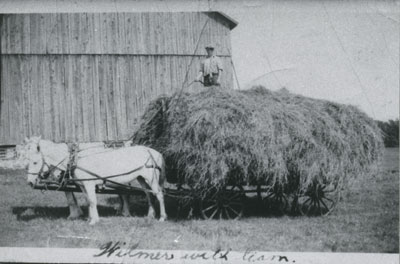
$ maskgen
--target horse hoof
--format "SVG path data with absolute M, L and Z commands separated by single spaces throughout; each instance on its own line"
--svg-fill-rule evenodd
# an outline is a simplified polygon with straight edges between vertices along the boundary
M 79 218 L 81 216 L 79 215 L 69 215 L 67 219 L 70 220 L 74 220 Z
M 99 220 L 92 220 L 89 222 L 89 226 L 90 224 L 91 226 L 96 224 L 98 221 Z
M 159 222 L 164 222 L 166 219 L 164 217 L 160 217 Z
M 124 212 L 123 211 L 122 216 L 127 217 L 131 217 L 132 215 L 128 212 Z

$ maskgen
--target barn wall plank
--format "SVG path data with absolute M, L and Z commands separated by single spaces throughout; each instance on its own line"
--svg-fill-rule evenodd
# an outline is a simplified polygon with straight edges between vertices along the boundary
M 7 24 L 7 16 L 3 14 L 4 15 L 0 15 L 0 51 L 2 50 L 6 50 L 6 42 L 7 36 L 6 37 L 7 28 L 6 30 Z
M 5 142 L 5 134 L 6 122 L 7 118 L 5 114 L 5 106 L 6 102 L 5 98 L 6 98 L 5 92 L 5 88 L 2 88 L 1 92 L 0 90 L 0 142 Z M 3 66 L 4 60 L 1 60 L 0 58 L 0 76 L 3 78 L 0 78 L 0 87 L 5 87 L 5 75 Z
M 1 125 L 4 143 L 7 144 L 10 142 L 10 125 L 9 123 L 11 118 L 9 114 L 9 109 L 10 99 L 9 101 L 10 96 L 9 92 L 10 86 L 10 71 L 5 70 L 7 65 L 7 69 L 10 65 L 10 62 L 7 57 L 3 57 L 5 58 L 2 58 L 2 75 L 1 73 L 2 79 L 2 85 L 1 83 L 2 90 L 1 97 L 2 95 L 1 107 L 2 123 Z
M 111 63 L 110 56 L 107 55 L 103 57 L 104 59 L 104 64 L 103 62 L 104 67 L 105 73 L 104 72 L 105 78 L 104 88 L 105 94 L 105 101 L 106 117 L 105 121 L 106 125 L 106 139 L 109 140 L 112 136 L 112 118 L 110 96 L 110 91 L 112 83 L 112 78 L 110 68 L 112 67 Z
M 74 139 L 72 138 L 73 132 L 73 124 L 72 113 L 73 111 L 71 97 L 72 99 L 72 77 L 73 75 L 71 74 L 72 70 L 71 61 L 67 57 L 63 57 L 64 81 L 64 86 L 65 92 L 64 96 L 65 108 L 64 119 L 65 133 L 65 137 L 64 139 L 68 142 L 70 142 Z
M 12 132 L 15 131 L 14 115 L 17 110 L 18 109 L 14 109 L 15 105 L 14 102 L 15 98 L 14 94 L 16 89 L 12 89 L 16 86 L 15 80 L 15 76 L 14 75 L 17 70 L 17 60 L 11 60 L 9 65 L 8 67 L 13 70 L 10 73 L 8 83 L 8 87 L 6 87 L 7 90 L 9 103 L 8 104 L 8 119 L 9 117 L 8 124 L 8 133 L 7 133 L 10 140 L 14 140 L 14 136 Z
M 87 86 L 88 72 L 87 73 L 89 61 L 87 60 L 91 57 L 89 56 L 79 56 L 79 60 L 78 62 L 80 65 L 80 80 L 79 84 L 80 88 L 81 107 L 82 111 L 81 113 L 82 123 L 81 121 L 82 127 L 82 133 L 83 139 L 84 141 L 88 141 L 90 132 L 89 131 L 90 122 L 89 118 L 90 98 L 88 92 L 89 90 Z
M 100 118 L 101 118 L 100 122 L 101 132 L 100 136 L 103 140 L 107 138 L 107 94 L 106 89 L 107 85 L 106 78 L 106 69 L 107 65 L 105 65 L 104 58 L 106 56 L 101 56 L 98 61 L 99 91 L 99 98 Z
M 99 60 L 98 56 L 94 56 L 93 59 L 93 65 L 91 73 L 92 79 L 91 77 L 92 85 L 93 103 L 93 107 L 92 109 L 94 126 L 93 127 L 94 131 L 93 132 L 93 136 L 92 140 L 96 141 L 100 141 L 102 138 L 102 133 L 101 128 L 102 130 L 101 121 L 100 103 L 99 84 L 99 75 L 98 71 Z
M 63 67 L 64 61 L 62 56 L 58 58 L 56 56 L 54 61 L 55 65 L 55 77 L 54 75 L 55 88 L 57 92 L 57 96 L 54 101 L 55 108 L 57 109 L 56 123 L 56 127 L 57 133 L 54 139 L 58 142 L 63 142 L 65 139 L 65 103 L 63 99 L 65 98 L 65 80 Z
M 113 65 L 112 69 L 110 69 L 112 72 L 113 79 L 111 87 L 110 87 L 112 91 L 112 109 L 114 121 L 115 122 L 113 126 L 114 130 L 114 134 L 112 140 L 116 139 L 119 137 L 120 127 L 121 126 L 120 121 L 120 96 L 119 75 L 119 71 L 118 67 L 119 63 L 119 59 L 118 61 L 119 56 L 110 56 L 111 60 L 113 61 Z

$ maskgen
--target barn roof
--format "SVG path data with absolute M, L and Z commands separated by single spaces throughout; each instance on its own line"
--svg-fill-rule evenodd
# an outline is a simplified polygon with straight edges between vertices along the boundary
M 229 27 L 231 30 L 237 26 L 238 24 L 238 22 L 229 16 L 222 12 L 218 12 L 214 11 L 216 12 L 205 12 L 208 13 L 213 13 L 217 15 L 218 16 L 219 16 L 227 22 L 228 22 Z

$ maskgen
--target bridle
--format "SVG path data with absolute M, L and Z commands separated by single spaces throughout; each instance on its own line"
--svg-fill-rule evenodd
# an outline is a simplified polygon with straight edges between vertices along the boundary
M 39 171 L 40 172 L 35 173 L 29 172 L 26 173 L 29 175 L 36 175 L 40 178 L 38 179 L 45 179 L 49 176 L 45 177 L 44 178 L 44 174 L 43 171 L 45 166 L 47 166 L 50 170 L 50 168 L 49 164 L 47 164 L 44 158 L 43 153 L 39 153 L 41 154 L 42 161 L 42 165 Z
M 65 158 L 59 162 L 56 166 L 53 166 L 49 164 L 45 161 L 44 156 L 42 152 L 40 152 L 42 160 L 42 165 L 39 171 L 40 172 L 35 173 L 27 172 L 27 174 L 32 175 L 36 175 L 40 178 L 39 179 L 43 180 L 47 179 L 52 172 L 53 171 L 58 168 L 59 170 L 59 167 L 58 167 L 61 163 L 65 161 L 66 158 Z M 49 169 L 48 170 L 46 173 L 43 173 L 45 166 Z

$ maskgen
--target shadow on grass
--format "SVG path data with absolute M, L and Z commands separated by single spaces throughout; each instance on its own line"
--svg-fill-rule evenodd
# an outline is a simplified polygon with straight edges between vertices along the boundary
M 17 220 L 22 221 L 29 221 L 35 219 L 58 219 L 67 218 L 69 214 L 69 207 L 53 207 L 49 206 L 37 207 L 27 207 L 21 206 L 12 208 L 12 213 L 17 216 Z M 199 206 L 199 201 L 194 200 L 189 203 L 185 203 L 178 199 L 169 197 L 165 197 L 165 205 L 168 218 L 173 221 L 180 221 L 198 219 L 202 219 Z M 265 204 L 254 198 L 245 198 L 244 212 L 242 218 L 253 217 L 275 218 L 287 215 L 293 217 L 298 215 L 286 212 L 285 214 L 279 211 L 274 211 L 268 210 L 265 206 Z M 129 199 L 130 207 L 130 212 L 132 216 L 141 217 L 146 217 L 148 210 L 148 203 L 146 197 L 141 196 L 131 195 Z M 99 205 L 97 207 L 100 217 L 113 217 L 119 214 L 115 208 L 120 206 L 120 197 L 115 196 L 113 197 L 107 197 L 105 200 L 109 206 Z M 88 216 L 88 210 L 87 206 L 80 206 L 84 213 L 83 219 Z M 155 205 L 157 219 L 159 216 L 159 204 L 156 200 Z
M 22 207 L 12 207 L 12 213 L 17 216 L 17 221 L 28 221 L 36 219 L 58 219 L 67 218 L 69 214 L 69 207 L 51 207 L 47 206 L 41 207 L 35 206 L 37 207 L 26 207 L 20 206 Z M 98 212 L 101 217 L 114 216 L 116 215 L 116 210 L 112 207 L 102 206 L 98 206 Z M 88 211 L 87 207 L 81 207 L 84 214 L 82 218 L 88 217 Z
M 198 219 L 202 219 L 200 211 L 200 200 L 183 201 L 182 199 L 165 196 L 165 205 L 169 220 L 178 221 Z M 266 204 L 255 197 L 246 197 L 244 201 L 244 210 L 242 218 L 253 217 L 258 217 L 273 218 L 285 216 L 297 217 L 297 216 L 301 217 L 298 212 L 292 212 L 289 206 L 285 212 L 278 210 L 274 210 L 266 207 Z M 130 196 L 130 209 L 136 211 L 138 216 L 140 215 L 145 215 L 148 209 L 147 199 L 144 197 Z M 116 197 L 110 197 L 106 201 L 111 204 L 117 204 L 119 199 Z M 156 200 L 155 206 L 158 218 L 159 215 L 159 205 Z

